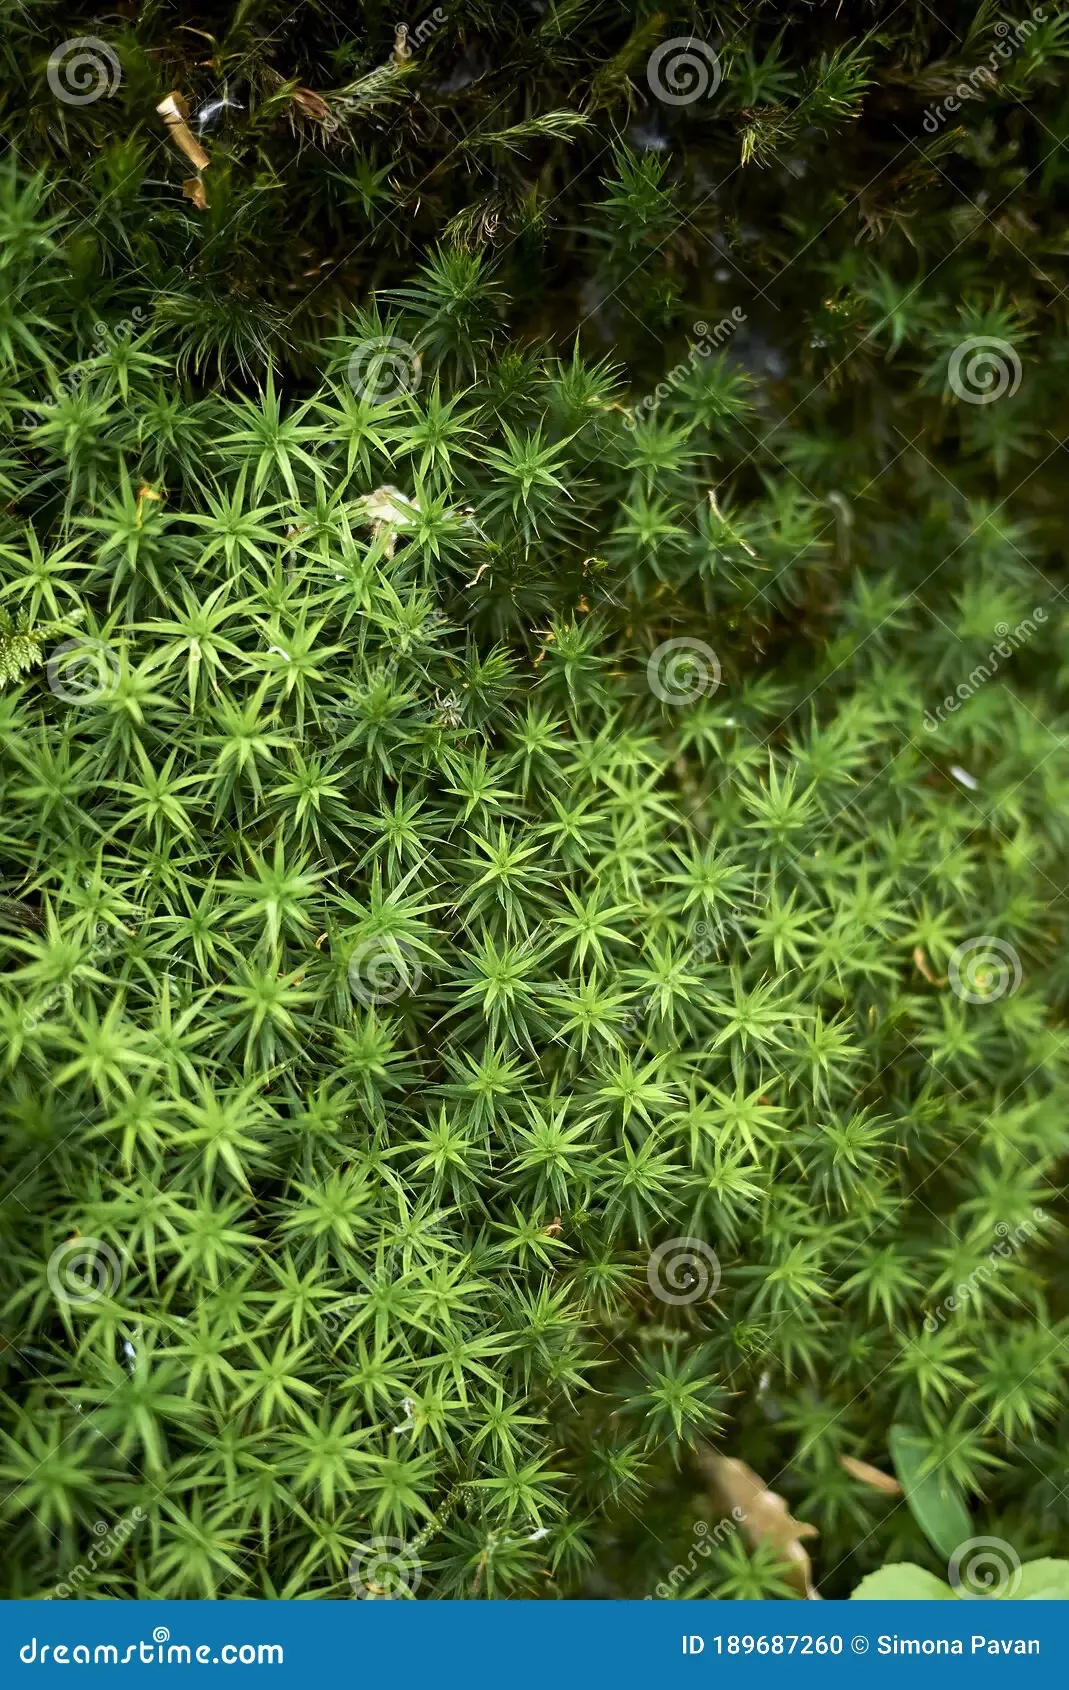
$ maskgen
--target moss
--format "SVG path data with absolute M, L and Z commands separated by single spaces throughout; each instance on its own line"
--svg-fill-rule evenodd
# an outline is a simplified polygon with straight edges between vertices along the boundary
M 1065 808 L 1069 791 L 1063 663 L 1064 263 L 1054 209 L 1064 173 L 1061 16 L 1005 32 L 986 8 L 748 6 L 673 17 L 569 3 L 428 13 L 402 36 L 369 4 L 349 27 L 309 3 L 290 24 L 270 5 L 203 13 L 204 47 L 157 13 L 67 23 L 98 43 L 79 84 L 45 10 L 5 13 L 5 126 L 19 156 L 0 183 L 2 972 L 5 1593 L 176 1596 L 797 1594 L 774 1550 L 723 1528 L 694 1453 L 709 1445 L 750 1466 L 810 1526 L 814 1577 L 832 1597 L 893 1556 L 945 1573 L 901 1502 L 844 1469 L 843 1455 L 886 1469 L 893 1423 L 1022 1557 L 1064 1551 Z M 204 168 L 154 113 L 178 89 Z M 999 70 L 948 112 L 955 88 L 996 51 Z

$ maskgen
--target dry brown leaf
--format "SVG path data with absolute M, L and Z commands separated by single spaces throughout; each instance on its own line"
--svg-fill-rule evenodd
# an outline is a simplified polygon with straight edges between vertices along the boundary
M 146 484 L 140 487 L 137 495 L 136 516 L 136 527 L 141 528 L 143 521 L 143 507 L 146 502 L 152 502 L 157 503 L 162 502 L 162 495 Z
M 925 951 L 919 946 L 913 951 L 913 959 L 918 969 L 929 983 L 938 986 L 942 986 L 947 984 L 946 978 L 940 977 L 933 973 L 929 966 Z
M 292 91 L 291 100 L 304 115 L 318 122 L 328 124 L 334 121 L 330 105 L 322 95 L 308 88 L 298 87 Z
M 200 177 L 193 177 L 183 180 L 183 196 L 191 201 L 196 209 L 204 211 L 207 207 L 207 198 L 203 182 Z
M 713 513 L 728 532 L 730 537 L 737 541 L 752 559 L 756 559 L 757 554 L 734 529 L 722 512 L 718 504 L 715 489 L 709 489 L 707 493 L 708 502 Z
M 709 1450 L 698 1450 L 699 1464 L 751 1548 L 763 1544 L 775 1548 L 789 1565 L 788 1577 L 808 1599 L 821 1599 L 812 1581 L 812 1562 L 801 1540 L 819 1536 L 819 1530 L 813 1524 L 793 1520 L 784 1498 L 766 1488 L 763 1480 L 744 1461 L 719 1455 Z
M 162 116 L 175 143 L 198 172 L 207 168 L 210 162 L 209 155 L 194 137 L 187 124 L 188 110 L 181 92 L 173 91 L 155 109 Z
M 868 1463 L 843 1454 L 839 1459 L 842 1467 L 853 1477 L 865 1484 L 889 1496 L 903 1495 L 903 1487 L 894 1476 L 886 1473 Z
M 384 534 L 386 538 L 385 557 L 393 559 L 398 532 L 413 527 L 416 519 L 410 512 L 420 513 L 419 503 L 391 484 L 385 484 L 354 502 L 353 510 L 357 520 L 364 526 L 370 526 L 375 539 Z

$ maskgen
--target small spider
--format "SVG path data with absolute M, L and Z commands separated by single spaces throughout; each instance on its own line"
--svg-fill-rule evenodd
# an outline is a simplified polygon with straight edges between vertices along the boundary
M 442 696 L 440 689 L 435 688 L 435 704 L 440 724 L 445 727 L 452 729 L 458 729 L 463 724 L 463 701 L 457 694 L 452 693 Z

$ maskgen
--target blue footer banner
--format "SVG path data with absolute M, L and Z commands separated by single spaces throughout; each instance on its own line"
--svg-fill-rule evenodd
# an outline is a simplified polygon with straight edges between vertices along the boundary
M 350 1601 L 0 1602 L 0 1687 L 149 1676 L 158 1684 L 201 1676 L 260 1678 L 277 1686 L 327 1683 L 404 1685 L 407 1690 L 470 1690 L 485 1685 L 498 1690 L 559 1690 L 566 1686 L 697 1686 L 720 1682 L 741 1686 L 856 1686 L 862 1679 L 903 1684 L 1063 1685 L 1069 1653 L 1069 1603 L 1052 1601 L 832 1602 L 801 1604 L 766 1602 L 436 1602 Z

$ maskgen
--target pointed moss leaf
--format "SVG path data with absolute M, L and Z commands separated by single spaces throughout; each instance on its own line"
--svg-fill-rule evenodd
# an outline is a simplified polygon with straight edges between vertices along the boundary
M 889 1443 L 896 1473 L 903 1486 L 908 1504 L 917 1522 L 935 1549 L 950 1559 L 958 1548 L 973 1535 L 972 1522 L 960 1492 L 935 1473 L 923 1474 L 923 1465 L 930 1446 L 922 1436 L 909 1428 L 896 1426 L 890 1429 Z

